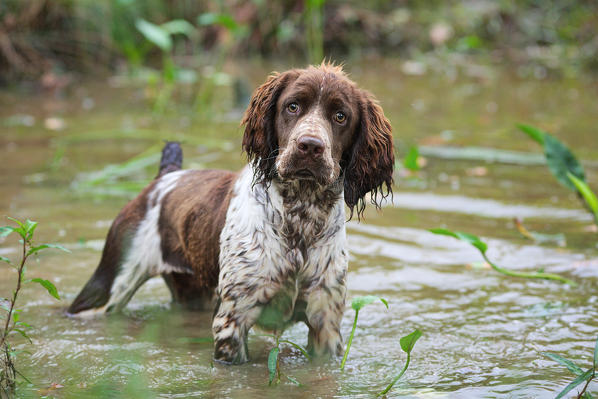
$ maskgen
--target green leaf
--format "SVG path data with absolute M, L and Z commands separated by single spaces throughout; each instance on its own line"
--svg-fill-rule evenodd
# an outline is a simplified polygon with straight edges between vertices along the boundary
M 598 199 L 595 194 L 587 184 L 585 181 L 581 180 L 570 172 L 567 172 L 567 176 L 569 179 L 575 186 L 578 191 L 583 197 L 587 204 L 598 220 Z
M 178 34 L 182 34 L 186 36 L 192 35 L 195 30 L 195 27 L 187 21 L 182 19 L 178 19 L 174 20 L 171 20 L 159 26 L 170 35 Z
M 585 177 L 583 168 L 571 151 L 563 144 L 559 140 L 548 134 L 546 134 L 544 140 L 544 151 L 548 166 L 551 172 L 561 184 L 573 191 L 577 191 L 576 187 L 567 176 L 568 172 L 572 174 L 580 180 L 585 181 Z
M 545 136 L 547 133 L 539 129 L 529 125 L 521 124 L 517 124 L 516 126 L 522 131 L 528 135 L 531 138 L 543 146 L 544 144 L 544 140 Z
M 27 233 L 25 227 L 22 222 L 16 219 L 11 217 L 6 218 L 16 223 L 19 227 L 8 227 L 13 230 L 12 231 L 17 233 L 25 240 L 27 237 Z
M 138 19 L 135 23 L 136 28 L 142 33 L 146 40 L 150 41 L 150 42 L 159 47 L 162 51 L 167 52 L 172 49 L 172 40 L 168 32 L 159 26 L 143 19 Z
M 585 372 L 581 375 L 580 375 L 565 388 L 564 390 L 559 393 L 555 399 L 559 399 L 563 397 L 569 392 L 576 387 L 582 383 L 586 381 L 592 376 L 594 371 L 592 367 Z
M 32 282 L 36 282 L 43 286 L 47 290 L 50 295 L 59 300 L 60 300 L 60 297 L 58 292 L 54 284 L 47 280 L 39 278 L 35 278 L 30 280 Z
M 16 324 L 19 320 L 20 315 L 19 314 L 18 312 L 14 312 L 13 315 L 13 319 L 15 323 Z
M 541 352 L 541 354 L 551 359 L 564 366 L 570 371 L 574 374 L 578 376 L 582 374 L 583 374 L 583 370 L 573 362 L 570 360 L 564 358 L 559 355 L 551 353 L 545 352 Z
M 487 244 L 479 239 L 478 237 L 472 234 L 461 232 L 454 232 L 447 229 L 439 228 L 431 229 L 429 231 L 435 234 L 442 235 L 450 236 L 469 243 L 475 247 L 483 254 L 485 254 L 487 250 Z
M 352 308 L 356 311 L 358 311 L 363 307 L 373 302 L 378 300 L 381 301 L 388 309 L 388 302 L 384 299 L 377 296 L 369 295 L 365 296 L 362 296 L 354 297 L 352 301 Z
M 269 375 L 269 385 L 271 385 L 276 375 L 279 349 L 278 347 L 273 347 L 269 353 L 267 365 L 268 365 Z
M 11 261 L 9 261 L 11 260 L 5 257 L 1 256 L 0 257 L 0 261 L 2 261 L 10 265 L 12 265 Z
M 40 251 L 47 248 L 53 248 L 61 250 L 65 252 L 70 253 L 71 251 L 61 245 L 57 244 L 52 244 L 48 243 L 46 244 L 42 244 L 38 246 L 32 248 L 27 252 L 27 256 L 31 255 Z
M 14 231 L 15 231 L 15 228 L 10 226 L 4 226 L 0 227 L 0 237 L 4 237 L 9 235 L 10 234 Z
M 19 334 L 25 338 L 31 343 L 32 343 L 32 341 L 28 335 L 23 330 L 15 328 L 13 331 L 15 331 L 19 333 Z
M 227 14 L 209 13 L 205 13 L 198 16 L 198 24 L 202 26 L 215 25 L 219 25 L 224 27 L 228 30 L 233 32 L 237 30 L 239 26 L 232 16 Z
M 292 377 L 287 375 L 286 378 L 293 383 L 298 386 L 302 386 L 304 385 L 299 382 L 299 381 Z
M 416 171 L 420 170 L 420 168 L 417 162 L 419 155 L 419 151 L 417 146 L 412 146 L 409 150 L 404 160 L 404 165 L 408 170 L 412 171 Z
M 39 223 L 27 219 L 24 225 L 24 228 L 27 234 L 27 239 L 30 240 L 33 236 L 35 230 L 38 224 Z
M 409 354 L 412 350 L 414 346 L 418 339 L 422 336 L 422 332 L 420 330 L 416 329 L 416 330 L 400 339 L 400 344 L 403 351 Z

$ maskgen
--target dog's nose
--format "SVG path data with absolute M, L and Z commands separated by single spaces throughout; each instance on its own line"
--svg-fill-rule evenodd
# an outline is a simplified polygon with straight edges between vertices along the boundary
M 308 156 L 317 157 L 321 156 L 324 151 L 324 142 L 320 139 L 314 136 L 304 135 L 297 140 L 297 144 L 299 152 L 303 155 Z

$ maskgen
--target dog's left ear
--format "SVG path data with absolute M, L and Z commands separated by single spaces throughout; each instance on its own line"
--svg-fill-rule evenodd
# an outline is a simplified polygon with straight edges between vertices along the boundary
M 297 71 L 293 70 L 281 74 L 277 73 L 270 75 L 266 82 L 255 90 L 240 125 L 245 125 L 242 147 L 247 154 L 249 161 L 254 165 L 257 181 L 269 179 L 274 168 L 278 145 L 275 129 L 276 103 L 280 95 L 286 86 L 299 75 Z
M 346 161 L 344 185 L 345 202 L 350 209 L 352 217 L 355 206 L 357 209 L 358 218 L 362 215 L 365 208 L 364 196 L 371 192 L 371 202 L 379 209 L 381 200 L 392 193 L 392 188 L 394 164 L 394 156 L 391 126 L 382 109 L 373 96 L 366 91 L 362 91 L 359 100 L 360 121 L 355 132 L 355 140 Z

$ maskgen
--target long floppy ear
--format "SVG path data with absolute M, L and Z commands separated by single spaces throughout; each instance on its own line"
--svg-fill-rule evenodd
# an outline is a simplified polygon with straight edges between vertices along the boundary
M 278 150 L 278 141 L 275 132 L 275 125 L 276 105 L 278 98 L 286 86 L 299 75 L 297 71 L 293 70 L 280 74 L 275 72 L 259 87 L 254 91 L 249 105 L 240 124 L 245 126 L 242 147 L 247 154 L 249 162 L 253 164 L 255 172 L 255 181 L 257 182 L 271 179 Z
M 392 193 L 392 188 L 394 164 L 394 156 L 391 126 L 382 109 L 373 96 L 363 90 L 359 100 L 360 121 L 357 127 L 356 137 L 349 154 L 345 168 L 344 191 L 345 202 L 350 209 L 351 217 L 356 206 L 358 218 L 362 215 L 366 205 L 364 199 L 366 193 L 371 193 L 371 202 L 379 209 L 382 200 Z

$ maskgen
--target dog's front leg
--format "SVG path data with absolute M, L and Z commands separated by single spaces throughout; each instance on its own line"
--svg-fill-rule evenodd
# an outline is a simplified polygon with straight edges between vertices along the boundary
M 307 324 L 309 328 L 308 349 L 312 354 L 317 356 L 328 355 L 328 356 L 341 355 L 343 351 L 343 344 L 340 329 L 341 321 L 344 310 L 346 289 L 344 284 L 326 288 L 320 287 L 315 289 L 309 294 L 306 312 Z

